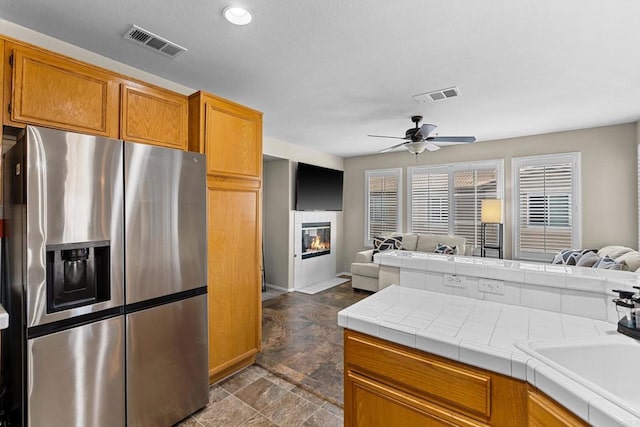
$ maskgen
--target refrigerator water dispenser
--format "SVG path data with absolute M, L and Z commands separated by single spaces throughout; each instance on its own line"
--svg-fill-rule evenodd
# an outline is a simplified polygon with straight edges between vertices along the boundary
M 110 300 L 110 294 L 110 247 L 107 241 L 53 245 L 47 245 L 47 309 L 49 313 Z

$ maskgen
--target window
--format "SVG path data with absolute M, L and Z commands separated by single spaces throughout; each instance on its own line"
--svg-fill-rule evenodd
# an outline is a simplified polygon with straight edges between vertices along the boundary
M 449 184 L 448 171 L 445 169 L 437 169 L 417 168 L 409 170 L 410 212 L 410 216 L 411 232 L 417 233 L 448 234 L 449 224 Z
M 569 154 L 515 158 L 512 162 L 515 195 L 514 218 L 514 259 L 548 260 L 561 249 L 581 247 L 579 207 L 579 185 L 580 153 L 570 153 Z
M 472 247 L 480 247 L 480 222 L 481 200 L 489 198 L 502 198 L 502 178 L 503 162 L 499 160 L 463 163 L 428 167 L 414 167 L 408 169 L 408 186 L 410 194 L 408 200 L 410 231 L 415 233 L 450 234 L 464 236 Z
M 373 237 L 386 233 L 400 232 L 402 228 L 401 220 L 402 216 L 401 209 L 401 193 L 402 169 L 372 170 L 365 171 L 365 239 L 365 246 L 373 246 Z

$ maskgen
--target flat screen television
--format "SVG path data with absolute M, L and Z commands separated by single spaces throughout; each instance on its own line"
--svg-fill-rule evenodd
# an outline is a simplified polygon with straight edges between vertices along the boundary
M 343 186 L 343 171 L 331 169 L 299 162 L 296 175 L 296 210 L 301 211 L 342 211 Z

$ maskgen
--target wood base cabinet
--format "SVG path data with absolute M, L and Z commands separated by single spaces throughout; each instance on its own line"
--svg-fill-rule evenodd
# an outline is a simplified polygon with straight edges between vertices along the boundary
M 529 386 L 527 398 L 528 414 L 528 425 L 534 427 L 563 427 L 567 426 L 576 427 L 584 427 L 590 425 L 533 387 Z
M 209 349 L 209 368 L 210 382 L 215 382 L 254 362 L 261 345 L 261 239 L 262 113 L 209 94 L 199 92 L 189 97 L 189 150 L 205 153 L 207 161 L 208 249 Z
M 347 427 L 401 426 L 405 427 L 432 426 L 583 426 L 587 424 L 525 382 L 363 334 L 349 330 L 344 331 L 344 420 Z

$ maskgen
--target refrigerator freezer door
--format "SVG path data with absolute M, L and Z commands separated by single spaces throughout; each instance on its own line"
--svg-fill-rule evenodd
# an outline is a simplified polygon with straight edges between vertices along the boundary
M 195 288 L 206 286 L 206 168 L 204 155 L 200 154 L 139 144 L 125 143 L 125 192 L 126 280 L 127 284 L 126 303 L 130 304 Z
M 194 297 L 136 312 L 127 315 L 127 414 L 128 426 L 169 426 L 208 404 L 207 298 L 205 294 Z
M 125 425 L 124 332 L 124 317 L 120 316 L 29 340 L 27 346 L 27 360 L 29 368 L 27 390 L 29 400 L 28 409 L 28 426 L 71 427 L 113 427 Z
M 122 220 L 123 200 L 122 141 L 43 128 L 28 126 L 26 130 L 26 164 L 13 165 L 14 174 L 18 177 L 26 173 L 27 196 L 26 227 L 28 261 L 26 271 L 26 311 L 27 326 L 30 327 L 124 305 Z M 47 309 L 47 246 L 97 241 L 108 242 L 110 254 L 110 289 L 106 301 L 80 307 L 53 312 Z M 22 288 L 22 283 L 16 283 L 17 288 Z M 17 276 L 12 280 L 22 280 Z

